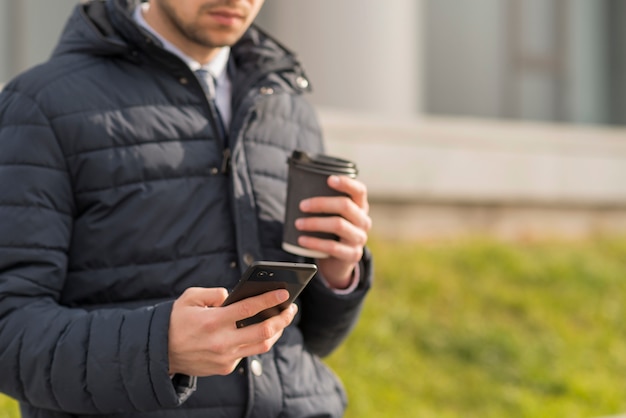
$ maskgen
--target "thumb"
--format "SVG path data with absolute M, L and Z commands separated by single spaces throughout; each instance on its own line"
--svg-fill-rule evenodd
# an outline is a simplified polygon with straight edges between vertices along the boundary
M 207 288 L 193 287 L 187 289 L 180 297 L 178 301 L 183 305 L 188 306 L 211 307 L 218 307 L 222 305 L 228 295 L 228 291 L 224 288 Z

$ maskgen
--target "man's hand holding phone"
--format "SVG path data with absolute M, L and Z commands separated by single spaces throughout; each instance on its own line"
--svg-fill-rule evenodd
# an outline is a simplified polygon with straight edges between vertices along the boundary
M 297 312 L 297 306 L 293 303 L 318 270 L 315 264 L 260 261 L 250 266 L 229 295 L 224 288 L 191 288 L 184 292 L 175 302 L 171 313 L 169 335 L 169 350 L 170 374 L 178 373 L 196 376 L 223 375 L 231 373 L 242 358 L 269 351 L 282 334 L 283 330 L 292 322 Z
M 294 303 L 276 315 L 259 323 L 242 328 L 237 327 L 237 322 L 283 303 L 289 299 L 289 292 L 284 289 L 270 291 L 257 296 L 247 298 L 227 306 L 222 306 L 228 295 L 227 289 L 221 288 L 189 288 L 175 302 L 171 313 L 169 333 L 169 374 L 179 373 L 194 376 L 225 375 L 230 374 L 236 367 L 242 358 L 269 351 L 282 334 L 283 330 L 293 321 L 297 311 L 297 307 Z

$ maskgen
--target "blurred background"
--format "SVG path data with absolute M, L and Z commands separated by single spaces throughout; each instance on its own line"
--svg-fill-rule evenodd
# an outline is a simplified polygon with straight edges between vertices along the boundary
M 267 0 L 257 23 L 299 54 L 315 90 L 311 98 L 319 112 L 330 153 L 355 160 L 369 189 L 374 226 L 371 245 L 377 257 L 376 287 L 354 336 L 328 360 L 346 382 L 351 401 L 349 417 L 555 417 L 599 417 L 626 412 L 623 377 L 626 373 L 626 283 L 626 7 L 626 0 Z M 0 0 L 0 84 L 48 57 L 76 0 Z M 0 418 L 16 414 L 0 410 Z

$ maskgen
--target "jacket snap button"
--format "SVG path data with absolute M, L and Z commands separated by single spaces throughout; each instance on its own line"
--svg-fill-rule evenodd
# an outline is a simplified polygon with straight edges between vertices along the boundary
M 300 88 L 304 89 L 308 88 L 309 84 L 308 80 L 305 78 L 301 76 L 300 76 L 296 78 L 296 83 Z
M 220 170 L 216 167 L 212 167 L 214 168 L 211 168 L 210 172 L 212 175 L 216 175 L 219 174 Z
M 188 83 L 188 79 L 185 77 L 181 77 L 179 80 L 180 83 L 184 85 L 187 85 Z
M 259 360 L 255 359 L 251 361 L 250 365 L 250 369 L 254 375 L 258 377 L 262 375 L 263 371 L 261 362 Z

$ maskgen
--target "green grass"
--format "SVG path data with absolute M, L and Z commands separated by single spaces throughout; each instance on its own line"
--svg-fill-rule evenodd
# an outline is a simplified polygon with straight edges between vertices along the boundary
M 558 242 L 504 243 L 489 239 L 478 239 L 428 243 L 398 243 L 376 240 L 370 244 L 376 256 L 376 282 L 364 308 L 362 319 L 346 343 L 327 360 L 344 382 L 351 398 L 347 418 L 390 417 L 427 418 L 474 417 L 591 418 L 626 412 L 626 238 L 600 238 L 584 242 Z M 0 418 L 18 418 L 16 404 L 0 396 Z
M 362 320 L 346 343 L 327 360 L 343 379 L 350 397 L 349 417 L 495 417 L 595 417 L 626 412 L 626 241 L 622 239 L 599 239 L 584 243 L 500 243 L 487 239 L 425 244 L 402 244 L 378 241 L 371 244 L 376 257 L 376 282 L 363 313 Z

